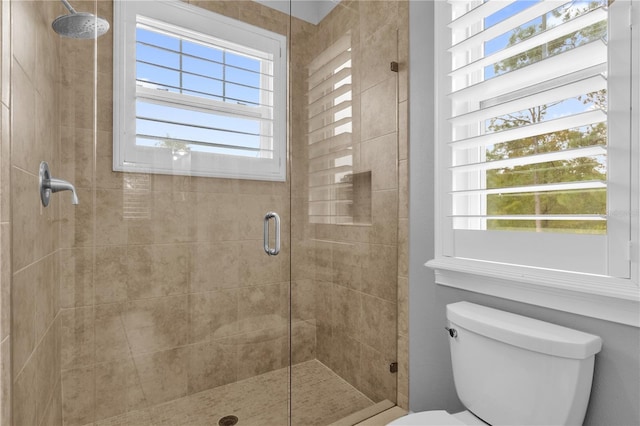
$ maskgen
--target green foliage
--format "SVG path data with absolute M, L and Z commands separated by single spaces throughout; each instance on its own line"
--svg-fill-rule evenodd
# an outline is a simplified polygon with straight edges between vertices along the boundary
M 606 213 L 606 190 L 592 190 L 545 193 L 532 193 L 493 195 L 487 196 L 487 214 L 492 215 L 598 214 Z M 601 159 L 589 158 L 567 160 L 490 170 L 486 174 L 486 188 L 495 188 L 579 181 L 606 180 L 606 168 Z M 487 147 L 486 156 L 487 161 L 506 159 L 597 145 L 606 145 L 607 131 L 605 122 L 576 129 L 570 129 L 498 144 Z M 597 39 L 606 37 L 607 23 L 603 21 L 494 64 L 495 75 L 515 70 Z M 510 229 L 563 232 L 606 233 L 606 223 L 598 221 L 555 221 L 533 220 L 529 221 L 489 220 L 488 229 Z M 532 107 L 523 111 L 491 119 L 488 124 L 488 131 L 496 132 L 533 124 L 544 121 L 550 109 L 557 103 Z M 547 29 L 547 16 L 537 22 L 514 30 L 509 40 L 509 46 L 531 37 Z M 602 1 L 593 1 L 580 8 L 566 7 L 551 12 L 553 17 L 565 22 L 602 5 Z M 606 91 L 598 91 L 577 98 L 585 105 L 606 110 Z
M 494 72 L 498 75 L 530 65 L 547 57 L 556 55 L 571 49 L 598 39 L 606 38 L 607 32 L 607 21 L 600 21 L 588 27 L 570 33 L 564 36 L 494 64 Z M 605 1 L 590 1 L 582 8 L 570 7 L 579 2 L 574 2 L 550 12 L 554 19 L 566 22 L 578 16 L 605 5 Z M 515 28 L 509 39 L 508 46 L 514 45 L 538 34 L 548 29 L 548 20 L 546 15 L 538 22 Z
M 172 149 L 172 152 L 189 152 L 190 148 L 187 143 L 179 141 L 169 139 L 165 139 L 155 145 L 157 146 Z

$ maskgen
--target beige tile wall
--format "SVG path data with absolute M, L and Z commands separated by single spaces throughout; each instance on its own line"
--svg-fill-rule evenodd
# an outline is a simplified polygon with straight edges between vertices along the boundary
M 292 153 L 293 169 L 292 202 L 294 213 L 292 236 L 293 252 L 292 280 L 299 285 L 292 288 L 294 300 L 309 298 L 312 290 L 314 312 L 298 317 L 315 326 L 317 358 L 375 401 L 388 399 L 406 407 L 408 397 L 407 348 L 407 255 L 408 235 L 407 135 L 408 3 L 404 1 L 343 1 L 317 26 L 293 27 L 292 59 L 302 72 L 292 76 Z M 308 218 L 307 183 L 306 112 L 307 98 L 306 65 L 345 34 L 350 34 L 353 61 L 352 78 L 352 144 L 354 173 L 372 171 L 372 225 L 332 225 L 310 224 Z M 389 373 L 389 363 L 399 361 L 398 375 Z M 399 61 L 399 73 L 390 72 L 390 61 Z
M 50 23 L 64 9 L 54 2 L 12 1 L 3 3 L 3 19 L 7 11 L 11 17 L 10 33 L 3 28 L 3 40 L 10 39 L 10 55 L 3 44 L 3 62 L 10 60 L 9 97 L 5 97 L 5 63 L 3 70 L 2 213 L 2 275 L 3 289 L 11 276 L 11 338 L 12 416 L 13 424 L 48 425 L 61 424 L 60 338 L 59 275 L 61 204 L 71 200 L 64 195 L 55 196 L 47 209 L 41 206 L 38 191 L 38 171 L 41 160 L 49 162 L 53 174 L 60 173 L 60 118 L 59 85 L 60 78 L 59 41 L 50 28 Z M 10 353 L 7 340 L 2 343 L 2 361 Z M 8 330 L 3 304 L 3 337 Z M 3 424 L 9 424 L 5 410 L 3 403 Z M 2 371 L 9 371 L 4 364 Z
M 12 385 L 11 358 L 11 309 L 11 233 L 10 210 L 10 90 L 11 83 L 10 76 L 10 68 L 12 59 L 10 47 L 10 21 L 10 2 L 1 2 L 0 7 L 0 165 L 0 424 L 11 424 L 11 391 Z

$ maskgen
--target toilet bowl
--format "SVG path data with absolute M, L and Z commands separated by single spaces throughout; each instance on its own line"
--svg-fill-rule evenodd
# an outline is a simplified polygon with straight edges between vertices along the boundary
M 468 411 L 464 411 L 459 413 L 451 414 L 443 410 L 437 410 L 435 411 L 430 411 L 414 413 L 401 417 L 388 424 L 388 426 L 445 426 L 458 426 L 465 425 L 486 426 L 487 424 L 483 422 Z
M 453 414 L 440 410 L 413 413 L 390 422 L 388 426 L 469 425 L 582 425 L 586 411 L 591 388 L 595 355 L 601 350 L 602 342 L 598 336 L 518 315 L 466 302 L 458 302 L 447 306 L 448 331 L 454 383 L 459 399 L 467 410 Z

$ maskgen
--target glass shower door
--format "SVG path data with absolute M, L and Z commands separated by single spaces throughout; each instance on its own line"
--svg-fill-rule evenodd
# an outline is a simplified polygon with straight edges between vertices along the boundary
M 289 384 L 290 181 L 245 178 L 259 168 L 245 166 L 271 157 L 276 150 L 270 140 L 276 136 L 276 87 L 286 87 L 286 76 L 277 74 L 273 47 L 267 43 L 259 49 L 255 38 L 232 40 L 202 31 L 244 24 L 287 40 L 290 22 L 288 14 L 252 1 L 203 1 L 177 2 L 176 12 L 160 18 L 161 2 L 116 1 L 73 1 L 76 10 L 102 16 L 110 23 L 111 31 L 95 40 L 58 39 L 63 77 L 58 95 L 63 107 L 61 157 L 60 177 L 76 184 L 80 205 L 54 204 L 61 211 L 60 286 L 60 332 L 61 422 L 67 425 L 102 424 L 234 424 L 288 424 Z M 264 253 L 264 215 L 273 211 L 281 218 L 280 252 L 273 257 Z M 122 171 L 113 147 L 134 131 L 127 149 L 151 163 L 140 165 L 138 171 Z M 181 12 L 215 19 L 217 25 L 187 28 L 176 20 Z M 123 57 L 116 56 L 118 42 L 136 73 L 128 84 L 117 81 Z M 188 171 L 209 166 L 208 158 L 231 174 L 223 177 Z M 132 124 L 123 134 L 115 130 L 114 122 L 130 119 Z M 245 177 L 233 178 L 233 164 L 244 164 Z M 133 15 L 118 15 L 118 7 L 138 8 Z M 269 248 L 275 248 L 274 226 L 271 222 Z
M 345 424 L 354 424 L 395 405 L 397 396 L 398 277 L 399 215 L 399 105 L 400 81 L 399 77 L 400 43 L 406 50 L 405 39 L 398 36 L 406 28 L 407 2 L 385 1 L 344 1 L 338 3 L 314 25 L 296 19 L 296 2 L 292 7 L 291 91 L 292 225 L 291 282 L 292 348 L 291 421 L 292 425 L 327 425 L 344 418 Z

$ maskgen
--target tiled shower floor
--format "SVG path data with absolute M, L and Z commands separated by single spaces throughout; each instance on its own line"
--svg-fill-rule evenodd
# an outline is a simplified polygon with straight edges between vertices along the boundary
M 202 392 L 142 410 L 134 411 L 94 423 L 93 426 L 175 426 L 179 425 L 192 426 L 216 426 L 220 418 L 227 415 L 236 415 L 239 419 L 238 426 L 287 426 L 288 404 L 288 369 L 284 368 L 248 379 Z M 357 411 L 373 404 L 373 402 L 317 360 L 312 360 L 293 366 L 292 424 L 296 426 L 327 425 Z

